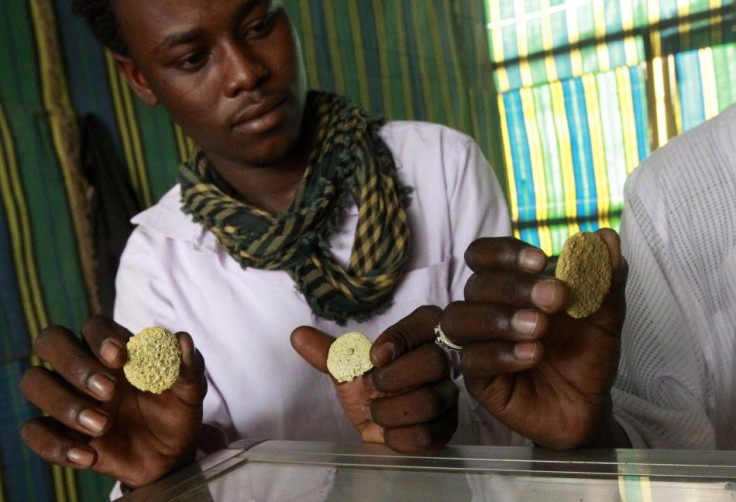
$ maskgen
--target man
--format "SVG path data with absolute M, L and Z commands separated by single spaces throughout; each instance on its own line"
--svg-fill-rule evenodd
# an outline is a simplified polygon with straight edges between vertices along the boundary
M 630 264 L 630 276 L 627 292 L 628 311 L 623 333 L 621 369 L 613 394 L 616 414 L 635 447 L 710 449 L 736 449 L 736 336 L 736 291 L 734 287 L 736 228 L 736 213 L 733 208 L 736 191 L 736 165 L 734 161 L 734 139 L 736 135 L 736 108 L 731 107 L 709 121 L 671 141 L 650 156 L 627 180 L 621 234 L 623 250 Z
M 149 105 L 163 104 L 197 146 L 192 159 L 180 167 L 179 185 L 134 220 L 138 227 L 129 240 L 118 271 L 115 321 L 94 317 L 83 327 L 84 348 L 67 328 L 50 327 L 38 336 L 37 353 L 55 369 L 31 368 L 20 383 L 26 397 L 49 415 L 28 422 L 21 433 L 31 448 L 48 461 L 74 468 L 91 468 L 137 488 L 194 459 L 198 448 L 213 448 L 237 437 L 381 442 L 400 452 L 439 449 L 458 429 L 457 440 L 503 443 L 521 442 L 523 438 L 489 416 L 474 411 L 451 376 L 449 358 L 434 342 L 434 326 L 462 326 L 437 308 L 460 299 L 470 273 L 462 253 L 477 237 L 509 235 L 510 227 L 502 193 L 486 161 L 469 138 L 441 126 L 409 122 L 383 122 L 334 95 L 306 90 L 304 69 L 296 34 L 280 0 L 131 0 L 123 2 L 81 0 L 76 4 L 99 38 L 112 49 L 133 90 Z M 134 390 L 119 371 L 126 359 L 124 345 L 130 334 L 154 323 L 178 332 L 182 357 L 180 378 L 172 389 L 158 396 Z M 540 276 L 546 259 L 538 249 L 526 253 L 527 259 L 515 240 L 502 240 L 494 251 L 505 259 L 494 262 L 513 278 L 506 291 L 514 304 L 492 316 L 503 319 L 515 308 L 554 314 L 564 307 L 564 285 Z M 324 372 L 327 350 L 335 335 L 352 330 L 364 331 L 375 341 L 370 352 L 375 369 L 365 376 L 339 386 L 301 360 Z M 514 357 L 513 326 L 494 356 L 506 371 L 524 370 L 541 361 L 533 349 L 548 330 L 541 324 L 520 336 L 521 348 Z M 529 425 L 548 411 L 548 403 L 541 403 L 519 430 L 542 444 L 555 434 Z M 564 446 L 588 439 L 584 436 L 559 442 Z M 488 318 L 475 314 L 469 321 L 485 323 Z M 535 402 L 525 397 L 511 408 Z
M 601 407 L 598 415 L 603 425 L 590 438 L 590 443 L 624 447 L 711 450 L 736 448 L 736 356 L 736 290 L 733 279 L 735 270 L 736 214 L 732 209 L 736 196 L 736 167 L 734 163 L 734 139 L 736 135 L 736 107 L 730 107 L 719 115 L 671 141 L 655 152 L 630 175 L 625 186 L 625 206 L 621 229 L 622 251 L 630 270 L 626 287 L 627 314 L 622 330 L 620 369 L 612 393 L 612 406 Z

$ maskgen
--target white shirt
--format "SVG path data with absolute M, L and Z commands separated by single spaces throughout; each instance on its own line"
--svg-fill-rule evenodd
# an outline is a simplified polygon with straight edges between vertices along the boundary
M 330 378 L 312 368 L 290 347 L 290 332 L 299 325 L 310 325 L 336 336 L 347 331 L 360 330 L 374 340 L 382 331 L 424 304 L 444 305 L 463 298 L 463 288 L 470 273 L 462 257 L 468 245 L 477 237 L 511 235 L 510 222 L 502 191 L 488 164 L 471 138 L 439 125 L 414 122 L 390 122 L 382 128 L 381 135 L 394 155 L 401 180 L 413 188 L 409 215 L 413 236 L 412 254 L 389 311 L 364 323 L 339 326 L 314 315 L 286 272 L 244 269 L 221 248 L 212 234 L 180 211 L 180 194 L 178 186 L 169 191 L 157 205 L 143 212 L 133 220 L 137 225 L 122 256 L 116 283 L 117 291 L 115 319 L 134 333 L 149 325 L 160 325 L 174 331 L 188 331 L 204 357 L 209 387 L 204 404 L 204 422 L 218 425 L 238 438 L 339 441 L 356 441 L 360 438 L 343 413 Z M 350 208 L 339 232 L 332 238 L 333 252 L 343 264 L 349 259 L 357 218 L 357 207 Z M 461 440 L 468 441 L 472 409 L 483 415 L 475 403 L 461 413 Z M 510 442 L 513 435 L 502 428 L 489 440 Z
M 628 179 L 625 188 L 625 209 L 621 226 L 622 251 L 630 266 L 627 288 L 627 316 L 623 333 L 620 375 L 613 395 L 617 418 L 627 431 L 635 447 L 736 449 L 736 108 L 732 107 L 710 121 L 675 139 L 648 158 Z

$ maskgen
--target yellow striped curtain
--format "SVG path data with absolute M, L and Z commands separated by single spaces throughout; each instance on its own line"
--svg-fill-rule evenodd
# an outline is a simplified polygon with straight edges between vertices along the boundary
M 30 346 L 40 329 L 51 322 L 77 327 L 80 320 L 96 308 L 90 227 L 86 212 L 86 186 L 79 169 L 79 138 L 75 112 L 69 94 L 54 4 L 49 0 L 8 0 L 0 8 L 0 221 L 0 330 L 2 337 L 0 348 L 0 399 L 4 405 L 0 414 L 1 482 L 0 501 L 77 500 L 85 494 L 97 497 L 109 489 L 110 482 L 95 475 L 49 466 L 33 455 L 22 443 L 18 433 L 23 422 L 38 412 L 20 397 L 18 390 L 19 377 L 29 364 L 39 363 Z
M 497 88 L 507 186 L 516 236 L 557 255 L 566 237 L 579 230 L 592 230 L 601 226 L 618 228 L 623 202 L 623 184 L 628 174 L 652 151 L 673 136 L 702 122 L 736 101 L 734 63 L 733 0 L 528 0 L 522 1 L 486 0 L 486 17 L 494 83 Z

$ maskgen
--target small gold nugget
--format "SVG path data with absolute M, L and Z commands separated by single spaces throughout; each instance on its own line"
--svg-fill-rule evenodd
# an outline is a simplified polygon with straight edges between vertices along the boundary
M 149 327 L 129 339 L 126 345 L 127 353 L 127 361 L 123 368 L 125 376 L 132 385 L 140 390 L 159 394 L 172 387 L 178 378 L 181 361 L 181 356 L 177 337 L 163 327 Z
M 348 382 L 370 370 L 373 366 L 370 360 L 369 354 L 372 343 L 363 333 L 357 332 L 349 332 L 342 335 L 335 340 L 330 347 L 327 360 L 327 368 L 331 375 L 339 382 Z
M 611 285 L 612 269 L 607 247 L 604 241 L 595 233 L 585 231 L 571 236 L 567 239 L 559 256 L 556 268 L 556 277 L 565 283 L 568 289 L 568 299 L 566 311 L 571 316 L 577 318 L 587 317 L 599 309 Z

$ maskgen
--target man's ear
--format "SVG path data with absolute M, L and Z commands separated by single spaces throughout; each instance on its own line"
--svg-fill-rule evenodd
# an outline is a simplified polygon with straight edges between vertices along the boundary
M 139 70 L 134 62 L 131 58 L 115 54 L 114 58 L 117 66 L 125 76 L 130 85 L 133 90 L 144 102 L 150 106 L 156 106 L 159 101 L 158 97 L 148 84 L 147 80 Z

